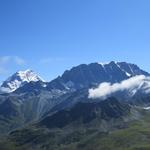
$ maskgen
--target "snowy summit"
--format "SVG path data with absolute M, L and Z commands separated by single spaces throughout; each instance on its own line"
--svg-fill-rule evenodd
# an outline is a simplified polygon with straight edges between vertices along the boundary
M 17 89 L 27 83 L 32 82 L 30 81 L 35 82 L 40 81 L 45 82 L 44 80 L 33 71 L 29 69 L 28 69 L 24 71 L 19 71 L 14 74 L 7 79 L 7 80 L 2 83 L 1 87 L 1 91 L 3 92 L 7 92 L 7 93 L 15 91 Z

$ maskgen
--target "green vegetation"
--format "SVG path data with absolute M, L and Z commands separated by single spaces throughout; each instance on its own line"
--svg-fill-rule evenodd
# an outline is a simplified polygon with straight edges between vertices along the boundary
M 146 150 L 150 150 L 150 119 L 147 115 L 147 117 L 138 121 L 131 122 L 129 123 L 127 128 L 111 131 L 113 132 L 104 132 L 106 133 L 99 132 L 98 128 L 79 128 L 75 130 L 71 129 L 71 127 L 61 129 L 53 130 L 53 131 L 46 128 L 39 128 L 34 126 L 13 132 L 6 140 L 0 143 L 1 150 L 35 150 L 33 149 L 40 150 L 94 150 Z
M 14 131 L 9 134 L 5 139 L 0 140 L 0 150 L 150 150 L 150 112 L 139 108 L 131 108 L 124 104 L 122 104 L 115 100 L 111 99 L 110 101 L 103 101 L 97 104 L 89 103 L 84 104 L 80 103 L 69 110 L 60 111 L 51 116 L 48 116 L 39 122 Z

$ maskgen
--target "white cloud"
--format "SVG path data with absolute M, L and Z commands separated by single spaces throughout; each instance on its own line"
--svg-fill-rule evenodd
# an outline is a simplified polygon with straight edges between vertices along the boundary
M 100 84 L 98 87 L 98 88 L 93 89 L 89 89 L 89 98 L 94 98 L 92 99 L 98 98 L 102 98 L 104 99 L 116 92 L 118 91 L 122 91 L 130 89 L 132 91 L 134 91 L 138 89 L 138 87 L 140 87 L 142 83 L 143 85 L 144 80 L 148 80 L 148 83 L 150 83 L 150 77 L 146 77 L 143 75 L 139 75 L 123 81 L 122 82 L 113 84 L 105 82 Z
M 1 65 L 6 64 L 10 61 L 11 57 L 12 56 L 1 56 L 0 59 L 0 63 Z
M 25 64 L 25 60 L 22 58 L 18 56 L 1 56 L 0 59 L 0 64 L 1 66 L 4 65 L 11 63 L 14 63 L 18 65 L 22 65 Z
M 17 56 L 14 56 L 13 59 L 16 64 L 21 65 L 25 64 L 26 63 L 25 60 Z
M 15 65 L 19 66 L 22 65 L 26 64 L 26 61 L 22 58 L 18 56 L 0 56 L 0 73 L 1 75 L 4 74 L 8 73 L 8 71 L 10 67 L 12 64 Z

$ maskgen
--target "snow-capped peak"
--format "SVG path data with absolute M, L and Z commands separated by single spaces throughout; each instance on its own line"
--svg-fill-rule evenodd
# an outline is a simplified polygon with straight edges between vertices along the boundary
M 29 69 L 28 69 L 24 71 L 19 71 L 14 74 L 7 79 L 7 80 L 2 83 L 1 87 L 1 91 L 8 92 L 8 93 L 11 92 L 15 91 L 17 89 L 27 83 L 32 82 L 30 81 L 34 82 L 41 81 L 41 82 L 45 82 L 44 80 L 33 71 Z
M 127 77 L 130 77 L 134 75 L 132 74 L 135 74 L 133 70 L 133 67 L 137 69 L 138 70 L 141 68 L 136 68 L 138 67 L 134 64 L 132 64 L 124 62 L 115 61 L 111 61 L 109 62 L 98 62 L 98 64 L 102 66 L 104 68 L 109 65 L 113 65 L 112 64 L 117 66 L 121 71 L 125 73 Z M 138 75 L 140 75 L 139 73 Z
M 115 61 L 110 61 L 106 62 L 98 62 L 98 64 L 103 66 L 108 65 L 111 63 L 113 63 L 117 64 L 119 62 Z
M 35 72 L 29 69 L 28 69 L 24 71 L 18 71 L 16 74 L 20 77 L 22 81 L 26 81 L 28 82 L 35 81 L 33 82 L 40 81 L 45 82 L 42 78 L 38 76 Z

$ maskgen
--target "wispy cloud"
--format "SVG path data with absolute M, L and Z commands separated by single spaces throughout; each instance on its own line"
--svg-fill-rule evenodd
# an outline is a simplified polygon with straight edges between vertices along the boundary
M 22 58 L 17 56 L 14 56 L 13 61 L 14 59 L 14 62 L 18 65 L 23 65 L 27 62 Z
M 8 73 L 9 69 L 9 66 L 13 64 L 19 66 L 27 64 L 26 63 L 26 61 L 22 58 L 18 56 L 0 56 L 0 74 L 4 74 Z
M 121 91 L 127 90 L 129 89 L 133 91 L 137 90 L 141 83 L 143 83 L 144 80 L 150 80 L 150 78 L 148 77 L 143 76 L 145 75 L 139 75 L 123 81 L 122 82 L 113 84 L 105 82 L 100 84 L 98 87 L 98 88 L 93 89 L 89 89 L 89 98 L 94 98 L 92 99 L 98 98 L 102 98 L 104 99 L 116 92 Z M 147 90 L 149 90 L 148 88 Z
M 18 56 L 1 56 L 0 59 L 0 65 L 4 65 L 10 63 L 14 63 L 18 65 L 22 65 L 26 63 L 26 61 L 22 58 Z
M 10 61 L 11 57 L 12 56 L 1 56 L 0 59 L 0 65 L 6 64 Z

